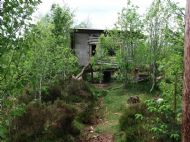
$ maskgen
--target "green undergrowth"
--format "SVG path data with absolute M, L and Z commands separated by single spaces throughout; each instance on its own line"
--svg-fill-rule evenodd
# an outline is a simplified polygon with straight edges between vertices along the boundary
M 156 92 L 155 92 L 151 94 L 149 91 L 150 89 L 148 83 L 142 83 L 129 85 L 128 88 L 125 89 L 121 83 L 112 83 L 107 87 L 103 89 L 109 93 L 104 97 L 105 115 L 104 121 L 98 125 L 97 124 L 96 131 L 98 133 L 110 133 L 114 135 L 115 139 L 116 142 L 123 142 L 123 134 L 120 130 L 120 125 L 119 121 L 121 118 L 126 109 L 130 107 L 130 106 L 127 102 L 127 101 L 130 96 L 137 96 L 139 97 L 141 102 L 143 102 L 148 99 L 152 98 L 155 96 Z
M 42 92 L 42 103 L 36 102 L 31 93 L 22 95 L 19 99 L 19 103 L 23 103 L 26 105 L 26 109 L 23 115 L 13 119 L 11 129 L 11 142 L 32 142 L 30 141 L 38 142 L 44 142 L 49 140 L 53 142 L 56 141 L 63 141 L 73 142 L 79 139 L 85 139 L 83 135 L 85 128 L 89 126 L 95 126 L 95 132 L 100 134 L 105 133 L 113 134 L 116 142 L 124 142 L 126 138 L 125 131 L 123 132 L 121 128 L 121 123 L 122 125 L 126 124 L 124 115 L 126 111 L 130 106 L 127 102 L 130 96 L 138 96 L 142 102 L 155 96 L 149 93 L 149 84 L 143 83 L 128 85 L 128 88 L 124 88 L 123 84 L 118 82 L 113 82 L 102 87 L 101 84 L 95 85 L 82 81 L 71 80 L 68 82 L 61 82 L 52 86 L 49 86 L 48 89 Z M 132 111 L 131 114 L 135 114 L 135 111 Z M 124 117 L 124 121 L 120 120 Z M 32 97 L 27 97 L 29 95 Z
M 10 140 L 12 142 L 58 142 L 73 142 L 77 140 L 85 127 L 88 125 L 92 125 L 96 124 L 98 119 L 100 119 L 103 113 L 102 113 L 96 109 L 98 106 L 101 111 L 101 107 L 102 104 L 98 96 L 105 96 L 107 92 L 98 90 L 92 85 L 87 82 L 83 81 L 69 80 L 65 82 L 61 81 L 57 83 L 47 87 L 42 93 L 41 101 L 35 99 L 36 94 L 29 92 L 20 96 L 17 102 L 25 105 L 25 110 L 18 117 L 14 117 L 11 122 L 10 131 L 11 135 Z

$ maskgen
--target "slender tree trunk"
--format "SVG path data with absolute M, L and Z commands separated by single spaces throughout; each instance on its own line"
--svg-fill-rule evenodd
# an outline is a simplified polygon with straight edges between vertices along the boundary
M 130 54 L 127 54 L 129 50 L 128 49 L 128 44 L 126 48 L 125 46 L 123 49 L 123 52 L 124 56 L 123 57 L 124 71 L 124 79 L 125 77 L 124 82 L 125 80 L 124 85 L 126 89 L 128 85 L 128 77 L 127 72 L 128 72 L 127 68 L 128 62 L 128 55 Z
M 174 96 L 173 101 L 173 105 L 174 117 L 175 122 L 176 120 L 177 106 L 177 94 L 178 80 L 178 72 L 177 74 L 178 70 L 175 74 L 174 88 L 174 92 L 173 96 L 174 94 L 173 98 Z
M 41 103 L 42 91 L 42 77 L 40 77 L 39 86 L 39 100 Z
M 151 93 L 154 89 L 156 84 L 156 61 L 154 59 L 152 66 L 153 70 L 152 68 L 152 86 L 150 90 Z
M 190 142 L 190 0 L 187 0 L 186 11 L 186 15 L 185 20 L 186 24 L 185 31 L 185 42 L 184 59 L 184 86 L 183 103 L 183 119 L 182 136 L 182 142 Z

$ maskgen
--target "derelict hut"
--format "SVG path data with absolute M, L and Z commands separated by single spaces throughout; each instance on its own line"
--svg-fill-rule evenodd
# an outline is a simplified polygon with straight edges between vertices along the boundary
M 74 31 L 72 37 L 72 47 L 74 50 L 76 56 L 78 57 L 80 66 L 84 68 L 83 69 L 81 73 L 78 76 L 83 74 L 85 72 L 91 72 L 91 77 L 93 81 L 93 72 L 97 72 L 90 68 L 85 68 L 89 65 L 90 59 L 90 58 L 96 54 L 96 49 L 99 42 L 99 38 L 101 34 L 105 34 L 105 32 L 104 30 L 92 29 L 74 29 Z M 108 68 L 104 70 L 103 71 L 103 81 L 105 82 L 109 82 L 111 78 L 111 74 L 113 71 Z M 107 64 L 101 61 L 96 64 L 99 65 Z
M 96 49 L 100 35 L 104 33 L 104 30 L 92 29 L 74 29 L 72 41 L 72 48 L 74 49 L 75 53 L 79 60 L 79 64 L 82 66 L 85 66 L 89 64 L 90 58 L 91 57 L 95 55 L 96 51 Z

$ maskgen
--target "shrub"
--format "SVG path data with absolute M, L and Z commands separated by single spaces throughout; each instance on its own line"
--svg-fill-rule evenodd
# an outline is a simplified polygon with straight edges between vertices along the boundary
M 174 112 L 172 107 L 169 105 L 172 103 L 170 103 L 165 100 L 164 100 L 161 102 L 160 102 L 153 100 L 146 100 L 147 108 L 150 114 L 149 119 L 151 119 L 151 121 L 149 121 L 149 127 L 148 129 L 151 134 L 155 137 L 153 138 L 159 142 L 165 141 L 170 142 L 179 142 L 181 138 L 180 123 L 182 122 L 177 120 L 177 113 Z
M 51 104 L 42 104 L 35 102 L 28 103 L 25 113 L 21 116 L 13 119 L 11 127 L 11 141 L 14 142 L 33 142 L 52 141 L 50 142 L 56 141 L 60 139 L 60 141 L 68 141 L 72 142 L 72 139 L 74 142 L 74 136 L 78 135 L 80 132 L 73 124 L 73 122 L 75 118 L 77 113 L 75 109 L 70 105 L 64 103 L 63 101 L 58 100 Z
M 46 113 L 45 106 L 41 104 L 32 102 L 30 103 L 29 103 L 24 114 L 21 116 L 14 119 L 13 119 L 11 127 L 11 141 L 14 142 L 28 142 L 28 141 L 33 139 L 39 135 L 41 135 L 44 129 L 44 125 L 46 121 L 47 114 Z
M 72 79 L 68 84 L 67 91 L 69 95 L 80 95 L 81 90 L 84 90 L 85 88 L 85 82 L 82 80 L 76 80 Z
M 56 100 L 54 104 L 50 105 L 47 107 L 47 111 L 48 117 L 46 123 L 46 128 L 48 131 L 49 129 L 52 134 L 52 132 L 57 136 L 55 137 L 60 137 L 64 134 L 74 134 L 76 133 L 73 125 L 73 122 L 75 118 L 77 113 L 74 107 L 70 105 L 66 104 L 62 101 L 60 100 Z
M 89 84 L 83 81 L 73 80 L 62 82 L 57 83 L 49 87 L 45 88 L 42 92 L 42 103 L 34 101 L 35 95 L 33 94 L 25 94 L 19 98 L 19 103 L 23 103 L 26 105 L 26 109 L 22 115 L 15 117 L 12 121 L 11 128 L 11 138 L 10 138 L 12 142 L 52 142 L 74 142 L 76 137 L 80 134 L 80 130 L 75 124 L 76 120 L 80 120 L 84 123 L 89 124 L 94 124 L 98 123 L 99 119 L 102 118 L 102 99 L 98 96 L 106 95 L 107 91 L 98 91 L 94 92 L 95 88 Z
M 80 120 L 85 124 L 89 124 L 93 125 L 98 123 L 100 119 L 102 119 L 104 115 L 104 108 L 102 104 L 102 99 L 100 98 L 101 99 L 91 101 L 85 109 L 80 115 Z
M 60 85 L 56 84 L 53 86 L 51 86 L 47 89 L 42 91 L 42 102 L 47 102 L 45 103 L 50 102 L 52 103 L 59 98 L 61 98 L 62 93 L 62 89 Z
M 139 103 L 131 105 L 125 110 L 124 114 L 121 117 L 119 121 L 120 123 L 120 128 L 125 134 L 125 141 L 128 142 L 143 142 L 147 141 L 148 137 L 148 132 L 145 127 L 145 125 L 144 125 L 146 121 L 144 117 L 144 115 L 147 115 L 146 107 L 145 104 Z

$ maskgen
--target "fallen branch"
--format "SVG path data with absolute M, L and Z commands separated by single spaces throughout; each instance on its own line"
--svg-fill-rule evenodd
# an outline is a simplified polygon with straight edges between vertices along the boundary
M 72 76 L 72 78 L 78 80 L 82 80 L 82 76 L 84 72 L 89 65 L 90 63 L 87 64 L 87 65 L 83 67 L 82 71 L 76 76 Z

